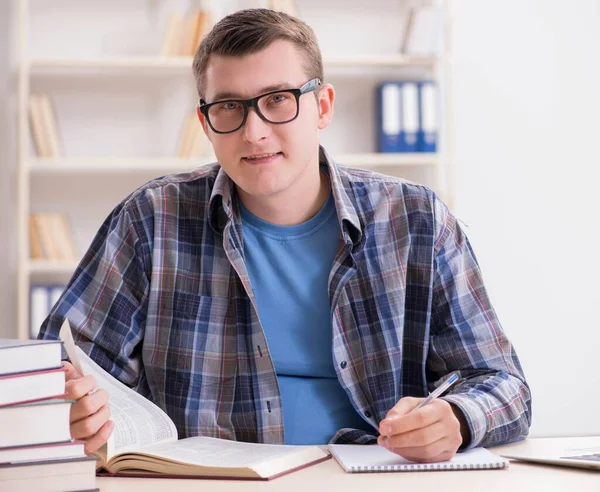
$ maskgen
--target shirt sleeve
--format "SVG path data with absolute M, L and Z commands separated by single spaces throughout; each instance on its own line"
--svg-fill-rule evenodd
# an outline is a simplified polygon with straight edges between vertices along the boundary
M 531 421 L 531 394 L 521 366 L 513 346 L 505 335 L 485 289 L 480 269 L 470 244 L 456 219 L 440 201 L 435 198 L 435 207 L 437 238 L 434 250 L 434 265 L 435 269 L 430 340 L 427 367 L 429 381 L 434 381 L 456 370 L 461 378 L 449 391 L 443 399 L 453 404 L 462 411 L 468 424 L 471 438 L 466 449 L 478 446 L 491 446 L 523 439 L 528 434 Z
M 139 203 L 130 200 L 119 205 L 105 220 L 68 284 L 63 294 L 53 308 L 41 327 L 39 337 L 43 339 L 58 339 L 60 329 L 65 318 L 69 320 L 76 344 L 106 371 L 129 386 L 135 386 L 138 382 L 142 366 L 140 342 L 143 338 L 150 279 L 150 272 L 147 235 L 148 219 L 144 220 Z

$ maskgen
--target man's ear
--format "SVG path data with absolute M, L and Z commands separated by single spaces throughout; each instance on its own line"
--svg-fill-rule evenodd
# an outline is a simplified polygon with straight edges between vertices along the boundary
M 204 115 L 200 110 L 200 109 L 199 105 L 196 105 L 196 113 L 198 117 L 200 123 L 207 138 L 212 142 L 211 137 L 211 132 L 209 132 L 208 124 Z
M 332 84 L 324 84 L 319 90 L 317 97 L 318 108 L 319 110 L 319 121 L 318 128 L 321 130 L 327 127 L 332 121 L 334 110 L 335 90 Z

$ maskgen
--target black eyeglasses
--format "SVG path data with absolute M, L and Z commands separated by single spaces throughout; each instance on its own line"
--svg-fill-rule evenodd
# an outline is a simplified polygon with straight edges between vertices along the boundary
M 238 130 L 245 124 L 248 114 L 249 108 L 254 108 L 261 119 L 272 124 L 284 124 L 295 120 L 299 113 L 299 99 L 302 94 L 314 91 L 322 84 L 319 78 L 314 78 L 304 84 L 301 88 L 272 91 L 247 100 L 231 99 L 218 101 L 208 104 L 203 100 L 199 99 L 199 109 L 206 118 L 209 125 L 215 133 L 223 134 L 232 133 Z

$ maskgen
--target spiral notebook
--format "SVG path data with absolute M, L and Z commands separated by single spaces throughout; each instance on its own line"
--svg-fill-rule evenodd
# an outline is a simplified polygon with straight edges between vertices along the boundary
M 459 453 L 452 460 L 436 463 L 418 463 L 407 460 L 378 445 L 334 445 L 329 445 L 329 451 L 345 471 L 350 473 L 365 472 L 391 472 L 445 470 L 468 470 L 491 469 L 502 469 L 509 467 L 509 461 L 492 453 L 484 448 L 475 448 Z

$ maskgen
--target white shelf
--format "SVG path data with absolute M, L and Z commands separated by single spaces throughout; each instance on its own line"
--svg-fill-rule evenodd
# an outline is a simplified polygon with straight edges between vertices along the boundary
M 78 73 L 87 73 L 100 71 L 107 73 L 129 73 L 134 72 L 149 73 L 165 73 L 170 74 L 189 73 L 192 66 L 192 57 L 170 57 L 148 56 L 146 57 L 115 57 L 93 58 L 34 58 L 29 60 L 32 75 L 47 74 L 58 74 L 65 72 L 69 74 Z M 433 68 L 440 59 L 432 57 L 417 57 L 398 54 L 364 54 L 352 56 L 324 56 L 323 61 L 325 66 L 331 68 L 363 68 L 376 67 L 399 68 Z
M 30 260 L 27 265 L 27 269 L 30 275 L 50 274 L 65 275 L 71 275 L 77 267 L 79 263 L 78 261 L 38 260 Z
M 74 157 L 55 159 L 29 159 L 29 169 L 32 174 L 41 175 L 71 173 L 83 174 L 90 173 L 96 174 L 101 173 L 162 172 L 171 173 L 184 172 L 213 162 L 217 159 L 213 156 L 208 156 L 204 158 L 190 159 L 181 159 L 170 157 L 138 158 L 123 158 Z M 346 166 L 365 168 L 387 166 L 435 166 L 438 162 L 438 154 L 424 153 L 362 153 L 358 154 L 346 154 L 332 155 L 339 164 Z
M 365 168 L 387 166 L 436 166 L 439 160 L 438 155 L 434 153 L 366 153 L 362 154 L 348 154 L 332 155 L 333 159 L 340 164 L 345 166 Z
M 160 172 L 174 173 L 187 171 L 216 161 L 214 155 L 205 158 L 187 159 L 182 159 L 171 157 L 135 158 L 117 157 L 113 158 L 91 157 L 75 157 L 51 159 L 29 159 L 29 169 L 32 174 L 44 175 L 49 174 L 75 173 L 79 174 L 94 173 L 92 174 L 103 173 Z

